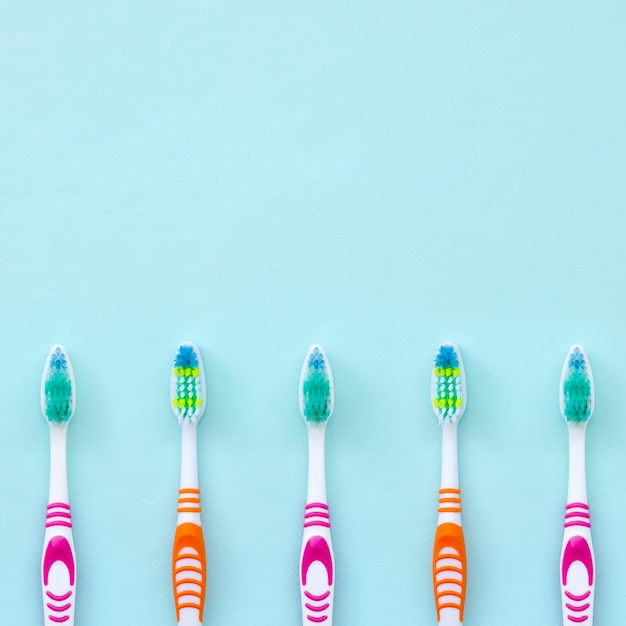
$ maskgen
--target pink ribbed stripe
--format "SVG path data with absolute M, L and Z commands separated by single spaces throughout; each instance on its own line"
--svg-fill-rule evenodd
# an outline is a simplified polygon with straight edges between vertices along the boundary
M 55 522 L 50 522 L 45 525 L 46 528 L 56 526 L 62 526 L 72 528 L 72 524 L 68 522 L 62 521 L 53 521 Z
M 58 617 L 51 615 L 49 615 L 48 618 L 53 621 L 59 623 L 65 622 L 65 621 L 69 620 L 69 616 L 67 615 L 66 615 L 62 617 Z
M 580 517 L 587 518 L 585 519 L 590 519 L 590 517 L 589 513 L 580 511 L 582 512 L 570 512 L 565 514 L 565 518 Z
M 46 606 L 50 609 L 57 612 L 62 612 L 67 610 L 72 607 L 71 606 L 71 602 L 66 604 L 61 606 L 57 606 L 47 602 Z
M 568 620 L 569 620 L 576 623 L 581 623 L 587 620 L 589 616 L 581 616 L 579 617 L 568 615 Z
M 573 605 L 569 603 L 566 603 L 566 607 L 570 610 L 576 612 L 581 612 L 586 611 L 590 606 L 589 602 L 584 604 L 585 605 L 577 606 Z
M 329 514 L 325 512 L 309 512 L 304 515 L 305 519 L 307 518 L 316 517 L 320 517 L 324 518 L 329 519 Z
M 46 591 L 47 596 L 53 600 L 58 601 L 63 601 L 67 599 L 72 595 L 72 591 L 70 590 L 65 594 L 61 596 L 57 596 L 49 591 Z
M 320 526 L 328 528 L 332 527 L 329 523 L 320 521 L 315 521 L 313 522 L 308 522 L 304 523 L 303 527 Z
M 570 599 L 576 601 L 582 601 L 589 597 L 591 593 L 592 592 L 588 591 L 585 593 L 579 596 L 573 594 L 567 591 L 565 591 L 565 595 Z
M 314 617 L 314 616 L 307 615 L 307 619 L 312 622 L 319 623 L 326 621 L 328 619 L 327 616 Z
M 588 528 L 591 528 L 591 524 L 587 522 L 577 521 L 573 521 L 575 522 L 568 522 L 564 524 L 564 528 L 575 526 L 580 526 Z
M 305 603 L 305 607 L 310 610 L 316 612 L 320 612 L 324 611 L 328 608 L 329 608 L 330 604 L 328 603 L 322 604 L 324 605 L 317 606 L 307 603 Z
M 47 519 L 55 517 L 61 517 L 69 519 L 71 519 L 71 514 L 68 512 L 63 511 L 59 511 L 57 512 L 51 512 L 46 515 Z
M 588 505 L 584 503 L 580 503 L 576 502 L 577 503 L 571 503 L 566 505 L 566 509 L 568 509 L 578 507 L 583 508 L 587 510 L 589 509 L 589 506 Z
M 305 506 L 305 509 L 308 509 L 318 507 L 328 510 L 328 505 L 327 505 L 323 503 L 313 502 L 315 503 L 310 503 Z
M 317 596 L 307 591 L 304 591 L 305 596 L 311 600 L 316 601 L 322 601 L 326 599 L 330 594 L 330 591 L 326 591 L 323 595 Z
M 59 502 L 57 503 L 53 503 L 49 504 L 47 508 L 49 509 L 53 508 L 58 507 L 64 508 L 68 510 L 70 509 L 70 506 L 68 504 Z

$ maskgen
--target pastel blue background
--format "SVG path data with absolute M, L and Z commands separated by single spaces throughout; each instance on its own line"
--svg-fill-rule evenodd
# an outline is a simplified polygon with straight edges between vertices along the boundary
M 466 609 L 466 626 L 547 625 L 561 623 L 557 572 L 567 480 L 567 437 L 557 404 L 559 373 L 569 345 L 579 341 L 587 349 L 596 379 L 597 407 L 588 430 L 588 480 L 598 572 L 596 622 L 616 625 L 626 611 L 623 520 L 626 473 L 624 402 L 624 263 L 626 141 L 624 3 L 379 2 L 203 1 L 179 2 L 4 2 L 0 7 L 0 330 L 4 356 L 0 364 L 0 490 L 4 512 L 0 521 L 0 624 L 42 624 L 39 570 L 48 479 L 48 431 L 39 410 L 39 379 L 50 345 L 63 342 L 75 364 L 78 410 L 69 430 L 70 489 L 79 562 L 77 626 L 174 625 L 169 566 L 179 473 L 179 433 L 168 402 L 170 361 L 180 340 L 197 341 L 207 370 L 208 406 L 199 428 L 200 468 L 210 578 L 205 623 L 212 626 L 299 624 L 297 567 L 306 484 L 306 430 L 297 409 L 298 376 L 309 345 L 319 341 L 329 354 L 336 381 L 336 408 L 327 432 L 327 471 L 337 568 L 335 623 L 339 626 L 435 624 L 430 565 L 440 467 L 440 433 L 429 404 L 430 364 L 439 341 L 455 340 L 463 351 L 470 400 L 458 434 L 470 581 Z

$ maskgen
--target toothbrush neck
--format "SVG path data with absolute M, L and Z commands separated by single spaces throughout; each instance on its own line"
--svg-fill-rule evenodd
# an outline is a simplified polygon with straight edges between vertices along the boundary
M 568 494 L 568 502 L 578 502 L 587 503 L 586 481 L 585 460 L 585 435 L 586 425 L 580 426 L 575 425 L 568 428 L 569 434 L 569 471 Z
M 324 444 L 325 442 L 325 424 L 323 425 L 312 425 L 308 427 L 309 455 L 308 484 L 307 501 L 326 503 L 325 462 Z
M 459 488 L 457 448 L 457 423 L 447 422 L 442 423 L 442 463 L 441 488 L 455 489 Z
M 67 479 L 67 462 L 66 457 L 67 443 L 67 424 L 50 426 L 50 474 L 49 503 L 60 502 L 65 503 L 69 502 Z
M 198 489 L 197 449 L 196 434 L 196 429 L 197 423 L 189 422 L 183 422 L 181 426 L 182 436 L 181 465 L 181 488 L 194 489 Z

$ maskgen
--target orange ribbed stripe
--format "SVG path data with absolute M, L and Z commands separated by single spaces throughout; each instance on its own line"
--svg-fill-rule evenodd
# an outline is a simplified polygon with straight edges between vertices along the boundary
M 444 489 L 440 489 L 439 492 L 440 494 L 447 493 L 451 493 L 460 494 L 461 492 L 461 490 L 460 489 L 450 488 L 442 488 Z
M 442 572 L 447 571 L 452 571 L 459 574 L 463 575 L 464 573 L 462 569 L 454 566 L 444 566 L 435 570 L 434 575 L 436 576 Z M 439 557 L 440 559 L 447 558 L 452 558 L 458 560 L 458 556 L 454 555 L 443 555 Z M 460 584 L 462 584 L 461 581 L 456 581 Z
M 179 599 L 180 597 L 189 596 L 196 597 L 200 599 L 202 599 L 202 595 L 196 591 L 182 590 L 178 592 Z
M 190 488 L 182 488 L 184 489 L 179 489 L 179 494 L 188 493 L 200 494 L 200 489 Z
M 454 591 L 445 591 L 443 590 L 438 592 L 439 599 L 440 598 L 446 596 L 452 596 L 457 597 L 462 600 L 463 596 L 461 593 Z
M 184 579 L 177 580 L 175 583 L 176 586 L 184 584 L 195 584 L 199 586 L 201 586 L 201 581 L 197 579 L 188 578 L 184 578 Z M 183 557 L 181 556 L 181 558 L 185 558 Z
M 438 508 L 438 512 L 441 513 L 461 513 L 463 509 L 459 508 Z
M 174 575 L 178 575 L 180 573 L 184 571 L 191 571 L 202 575 L 204 573 L 202 569 L 192 566 L 183 566 L 174 570 Z M 185 556 L 187 555 L 179 556 L 179 559 L 186 558 L 192 558 L 198 560 L 197 556 L 193 555 Z

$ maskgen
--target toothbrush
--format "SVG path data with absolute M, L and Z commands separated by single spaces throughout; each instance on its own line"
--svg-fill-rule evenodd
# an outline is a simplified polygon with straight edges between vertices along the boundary
M 198 626 L 202 625 L 206 585 L 206 563 L 204 541 L 201 525 L 200 491 L 198 482 L 196 426 L 204 410 L 205 402 L 205 386 L 204 373 L 200 353 L 193 343 L 182 343 L 179 348 L 173 363 L 170 388 L 172 408 L 182 430 L 181 478 L 178 502 L 178 519 L 174 541 L 172 563 L 172 579 L 177 623 L 181 626 Z
M 441 344 L 435 357 L 431 385 L 431 397 L 434 411 L 442 428 L 442 464 L 441 487 L 439 495 L 438 522 L 433 551 L 433 584 L 438 625 L 443 626 L 460 626 L 463 621 L 467 579 L 465 545 L 461 519 L 461 498 L 459 486 L 457 450 L 457 425 L 465 410 L 466 400 L 465 375 L 461 355 L 457 345 L 446 342 Z
M 299 572 L 301 591 L 302 619 L 304 626 L 309 626 L 322 623 L 326 626 L 332 626 L 333 597 L 335 572 L 330 530 L 330 520 L 326 494 L 324 450 L 324 441 L 326 424 L 332 413 L 334 401 L 334 387 L 330 366 L 321 345 L 314 345 L 310 349 L 304 362 L 300 378 L 299 401 L 300 411 L 307 424 L 309 447 L 308 491 L 304 517 L 304 529 Z
M 585 433 L 587 424 L 594 407 L 594 386 L 590 364 L 583 348 L 577 344 L 570 348 L 563 367 L 560 385 L 560 410 L 568 426 L 569 438 L 569 478 L 567 502 L 565 513 L 564 534 L 560 564 L 560 573 L 563 625 L 568 626 L 584 622 L 586 626 L 591 626 L 593 621 L 594 588 L 595 582 L 595 561 L 591 538 L 589 507 L 587 503 L 585 465 Z
M 69 502 L 67 480 L 66 447 L 68 424 L 75 411 L 75 384 L 73 370 L 68 356 L 63 346 L 55 345 L 48 356 L 43 372 L 41 387 L 41 409 L 50 429 L 50 481 L 42 561 L 42 589 L 45 626 L 61 625 L 73 626 L 77 572 L 72 530 L 72 521 Z

